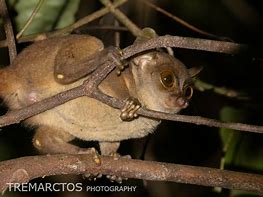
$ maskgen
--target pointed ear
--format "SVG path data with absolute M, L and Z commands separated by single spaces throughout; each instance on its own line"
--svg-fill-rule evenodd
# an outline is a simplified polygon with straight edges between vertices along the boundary
M 188 70 L 189 73 L 192 78 L 197 76 L 201 71 L 203 68 L 202 66 L 196 66 L 198 67 L 193 67 L 189 69 Z

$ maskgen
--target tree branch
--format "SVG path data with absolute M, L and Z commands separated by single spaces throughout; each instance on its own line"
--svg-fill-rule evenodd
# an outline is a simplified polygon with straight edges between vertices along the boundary
M 13 30 L 11 20 L 9 16 L 7 6 L 5 0 L 0 0 L 0 15 L 3 19 L 4 26 L 6 37 L 6 43 L 8 47 L 10 60 L 10 62 L 11 64 L 17 55 L 15 39 Z
M 100 0 L 101 3 L 107 7 L 110 11 L 123 25 L 129 29 L 132 34 L 136 37 L 138 37 L 141 31 L 141 29 L 135 24 L 122 12 L 118 9 L 115 9 L 114 5 L 108 0 Z
M 165 163 L 121 158 L 116 161 L 113 157 L 105 156 L 100 156 L 101 163 L 97 165 L 92 155 L 62 155 L 32 156 L 26 157 L 0 162 L 0 189 L 3 193 L 8 187 L 7 183 L 25 183 L 35 178 L 53 175 L 76 174 L 95 174 L 114 175 L 122 177 L 158 181 L 166 181 L 199 185 L 206 186 L 218 186 L 223 188 L 249 191 L 259 193 L 263 193 L 263 175 L 258 175 L 238 172 L 209 168 Z
M 123 52 L 125 54 L 123 57 L 124 59 L 129 57 L 137 53 L 147 50 L 163 47 L 171 47 L 189 49 L 206 51 L 210 52 L 214 52 L 228 54 L 237 54 L 241 53 L 248 52 L 248 46 L 244 44 L 241 44 L 229 42 L 219 41 L 203 39 L 187 37 L 173 36 L 167 35 L 165 36 L 161 36 L 152 39 L 143 43 L 138 43 L 124 49 Z
M 85 92 L 83 86 L 79 86 L 77 87 L 60 93 L 54 96 L 48 98 L 24 108 L 10 111 L 6 113 L 6 115 L 0 117 L 0 127 L 3 127 L 11 124 L 18 123 L 28 118 L 53 108 L 66 102 L 85 95 Z

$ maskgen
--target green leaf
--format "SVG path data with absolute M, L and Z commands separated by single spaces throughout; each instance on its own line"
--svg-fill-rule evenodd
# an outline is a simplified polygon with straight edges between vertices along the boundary
M 221 138 L 224 147 L 227 147 L 225 158 L 225 164 L 227 165 L 260 171 L 263 171 L 263 137 L 256 135 L 258 134 L 242 133 L 240 132 L 222 128 L 220 131 Z M 232 107 L 225 107 L 220 111 L 220 116 L 221 120 L 230 122 L 244 122 L 246 117 L 246 112 L 243 110 L 236 109 Z
M 28 28 L 24 33 L 24 35 L 32 34 L 42 32 L 53 30 L 56 26 L 61 28 L 70 24 L 74 22 L 74 17 L 80 2 L 79 0 L 45 0 L 32 22 Z M 18 15 L 15 19 L 18 31 L 21 30 L 32 13 L 39 1 L 37 0 L 19 0 L 15 6 L 16 12 L 17 10 Z
M 77 11 L 79 6 L 80 0 L 72 0 L 68 2 L 65 9 L 64 10 L 63 14 L 61 16 L 59 21 L 56 26 L 56 29 L 59 29 L 67 26 L 73 23 L 74 23 L 75 19 L 75 17 L 74 16 Z
M 230 164 L 232 163 L 235 158 L 236 153 L 235 155 L 236 147 L 237 147 L 240 140 L 241 135 L 239 132 L 231 130 L 232 129 L 221 128 L 220 130 L 220 134 L 223 145 L 223 151 L 225 151 L 225 164 L 229 165 Z M 240 110 L 235 109 L 231 107 L 225 106 L 220 112 L 220 119 L 223 121 L 229 122 L 233 122 L 242 121 L 243 118 L 244 120 L 244 112 L 243 112 Z
M 7 3 L 9 7 L 13 7 L 17 2 L 17 0 L 8 0 Z

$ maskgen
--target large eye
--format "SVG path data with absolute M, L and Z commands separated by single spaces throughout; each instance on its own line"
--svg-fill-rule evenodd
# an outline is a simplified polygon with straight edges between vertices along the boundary
M 190 99 L 192 97 L 193 93 L 193 88 L 190 86 L 186 86 L 184 89 L 184 96 L 186 99 Z
M 162 84 L 165 88 L 169 88 L 173 87 L 175 79 L 174 74 L 172 71 L 163 71 L 160 75 L 160 80 Z

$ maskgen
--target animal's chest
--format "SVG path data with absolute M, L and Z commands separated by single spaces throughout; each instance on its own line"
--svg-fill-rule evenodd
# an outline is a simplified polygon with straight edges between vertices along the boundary
M 112 108 L 95 100 L 86 97 L 82 97 L 71 101 L 66 103 L 61 106 L 55 108 L 39 116 L 38 117 L 38 122 L 42 121 L 43 124 L 47 124 L 50 126 L 56 127 L 65 131 L 71 134 L 76 137 L 84 140 L 113 141 L 118 141 L 133 138 L 137 138 L 142 137 L 154 131 L 159 123 L 159 121 L 141 117 L 130 122 L 122 121 L 119 116 L 121 111 Z M 49 116 L 49 121 L 44 117 L 42 116 Z

